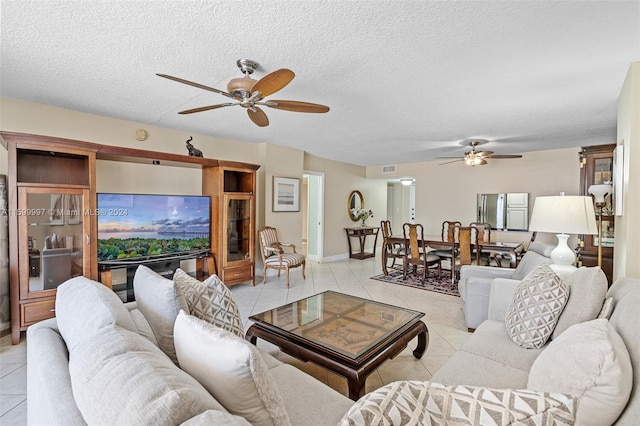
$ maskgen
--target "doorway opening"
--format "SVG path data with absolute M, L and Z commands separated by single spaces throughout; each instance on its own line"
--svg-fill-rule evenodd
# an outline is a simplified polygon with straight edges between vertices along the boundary
M 303 177 L 301 202 L 302 214 L 302 252 L 308 260 L 321 262 L 323 257 L 323 223 L 324 201 L 324 173 L 309 171 L 305 171 Z

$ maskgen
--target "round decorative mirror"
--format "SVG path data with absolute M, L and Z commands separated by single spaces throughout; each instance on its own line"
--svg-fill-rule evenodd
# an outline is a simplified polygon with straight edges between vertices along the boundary
M 355 190 L 350 193 L 348 200 L 347 207 L 348 214 L 351 220 L 355 222 L 359 220 L 357 216 L 353 214 L 353 209 L 364 209 L 364 198 L 360 191 Z

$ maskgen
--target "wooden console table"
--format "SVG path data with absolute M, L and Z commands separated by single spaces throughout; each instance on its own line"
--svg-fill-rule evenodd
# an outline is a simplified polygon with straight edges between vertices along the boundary
M 347 236 L 349 251 L 349 257 L 362 260 L 368 258 L 375 257 L 375 253 L 378 235 L 380 227 L 351 227 L 349 228 L 344 228 L 346 232 Z M 372 252 L 365 252 L 365 242 L 368 235 L 375 235 Z M 360 251 L 354 253 L 352 249 L 351 238 L 358 238 Z

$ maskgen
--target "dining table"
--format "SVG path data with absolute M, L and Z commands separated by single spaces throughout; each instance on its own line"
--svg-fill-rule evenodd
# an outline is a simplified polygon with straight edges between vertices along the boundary
M 517 254 L 523 247 L 523 242 L 484 242 L 481 244 L 471 244 L 474 250 L 478 249 L 482 252 L 491 253 L 491 252 L 505 254 L 509 256 L 510 267 L 514 269 L 517 265 Z M 458 246 L 457 242 L 442 241 L 442 236 L 424 236 L 424 244 L 429 248 L 435 250 L 450 250 L 452 254 L 452 258 L 455 259 Z M 394 243 L 404 244 L 405 240 L 403 235 L 393 235 L 385 238 L 385 243 L 396 244 Z M 387 264 L 387 254 L 385 250 L 382 251 L 382 270 L 384 275 L 388 275 Z M 451 273 L 451 284 L 455 283 L 455 273 Z M 420 239 L 418 244 L 423 245 Z

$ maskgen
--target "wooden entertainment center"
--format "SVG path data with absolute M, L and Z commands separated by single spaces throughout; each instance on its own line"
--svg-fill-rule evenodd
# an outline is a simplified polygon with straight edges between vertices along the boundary
M 55 301 L 56 289 L 63 277 L 82 275 L 95 280 L 101 279 L 97 258 L 97 216 L 91 212 L 96 212 L 96 160 L 101 160 L 202 169 L 202 194 L 211 197 L 211 241 L 210 254 L 197 260 L 196 265 L 200 272 L 217 273 L 227 286 L 248 281 L 255 282 L 255 204 L 256 170 L 261 166 L 254 164 L 135 149 L 39 135 L 9 132 L 0 132 L 2 145 L 8 150 L 8 207 L 10 275 L 12 342 L 17 344 L 21 333 L 31 324 L 55 316 Z M 103 282 L 109 286 L 109 269 L 102 271 Z

